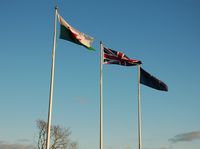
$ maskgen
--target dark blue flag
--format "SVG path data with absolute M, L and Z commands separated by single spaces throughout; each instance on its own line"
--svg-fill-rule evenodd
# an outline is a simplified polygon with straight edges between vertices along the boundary
M 140 68 L 140 83 L 149 87 L 159 90 L 164 91 L 168 91 L 168 86 L 163 82 L 150 74 L 144 70 L 145 69 Z

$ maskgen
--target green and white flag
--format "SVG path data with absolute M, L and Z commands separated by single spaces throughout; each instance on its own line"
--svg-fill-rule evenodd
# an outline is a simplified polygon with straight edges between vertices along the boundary
M 60 38 L 83 46 L 90 50 L 96 50 L 91 46 L 93 41 L 93 38 L 77 30 L 70 25 L 58 14 L 58 19 L 60 23 Z

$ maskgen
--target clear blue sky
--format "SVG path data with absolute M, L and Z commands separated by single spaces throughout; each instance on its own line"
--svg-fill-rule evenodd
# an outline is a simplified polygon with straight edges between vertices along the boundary
M 142 67 L 166 83 L 169 88 L 169 92 L 161 92 L 141 85 L 142 131 L 143 149 L 200 149 L 200 86 L 200 65 L 199 61 L 200 55 L 200 1 L 196 0 L 116 0 L 86 1 L 60 0 L 58 4 L 60 14 L 75 28 L 93 37 L 94 41 L 93 46 L 97 51 L 91 53 L 83 47 L 57 38 L 54 96 L 53 101 L 53 118 L 52 123 L 71 128 L 73 140 L 78 141 L 80 149 L 99 149 L 99 43 L 101 39 L 107 47 L 123 52 L 131 58 L 143 61 Z M 35 145 L 37 132 L 35 120 L 40 119 L 47 120 L 49 96 L 49 86 L 51 66 L 51 53 L 53 42 L 54 1 L 50 0 L 1 0 L 0 5 L 0 71 L 0 149 L 4 149 L 3 145 L 12 149 L 13 145 L 18 144 L 19 149 L 28 145 Z M 137 67 L 126 67 L 110 65 L 103 65 L 104 118 L 104 142 L 105 149 L 138 149 L 137 130 Z M 57 29 L 59 33 L 59 24 Z

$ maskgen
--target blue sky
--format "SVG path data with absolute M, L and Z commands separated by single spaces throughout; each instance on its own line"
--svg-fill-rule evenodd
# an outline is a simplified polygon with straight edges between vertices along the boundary
M 63 0 L 58 2 L 60 15 L 75 28 L 93 37 L 94 41 L 93 46 L 97 51 L 89 52 L 83 47 L 57 38 L 53 108 L 53 119 L 51 123 L 71 128 L 72 134 L 72 139 L 78 142 L 80 149 L 90 149 L 99 148 L 99 43 L 101 39 L 105 45 L 117 51 L 121 51 L 131 58 L 141 60 L 143 68 L 165 82 L 169 88 L 169 92 L 161 92 L 141 85 L 142 134 L 143 149 L 197 149 L 200 145 L 200 121 L 199 117 L 200 111 L 200 97 L 199 80 L 200 72 L 199 64 L 200 50 L 200 2 L 196 0 L 129 0 L 119 1 L 107 0 L 95 1 L 89 0 L 81 1 Z M 1 119 L 0 130 L 0 149 L 16 147 L 21 148 L 31 148 L 35 143 L 37 134 L 36 119 L 47 119 L 49 96 L 49 87 L 51 63 L 51 52 L 53 43 L 54 1 L 40 0 L 31 1 L 23 0 L 12 1 L 8 0 L 1 0 L 0 5 L 0 16 L 1 20 L 0 29 L 0 66 L 1 70 L 0 85 L 0 115 Z M 103 65 L 104 123 L 104 149 L 138 149 L 137 130 L 137 67 L 126 67 L 110 65 Z M 57 29 L 59 33 L 59 24 Z

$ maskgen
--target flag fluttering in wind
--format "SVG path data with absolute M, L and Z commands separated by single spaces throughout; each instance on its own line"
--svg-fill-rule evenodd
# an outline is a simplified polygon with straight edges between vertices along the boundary
M 77 30 L 71 26 L 58 14 L 58 19 L 60 23 L 60 38 L 83 46 L 90 50 L 94 50 L 91 45 L 92 45 L 93 39 L 93 38 Z
M 168 91 L 168 86 L 163 82 L 150 74 L 144 70 L 145 69 L 140 68 L 140 83 L 149 87 L 159 90 L 164 91 Z
M 105 47 L 103 47 L 103 64 L 114 64 L 126 66 L 133 66 L 141 64 L 141 61 L 128 58 L 124 53 L 115 51 Z

